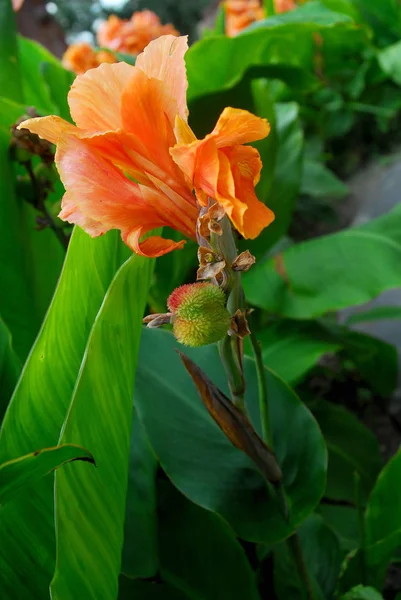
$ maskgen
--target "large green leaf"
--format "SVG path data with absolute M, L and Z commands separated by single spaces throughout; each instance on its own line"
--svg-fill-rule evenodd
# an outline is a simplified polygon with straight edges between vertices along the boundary
M 315 592 L 314 599 L 320 600 L 333 598 L 341 565 L 341 554 L 338 540 L 333 532 L 319 515 L 313 514 L 305 521 L 298 530 L 299 542 L 301 546 L 305 564 Z M 279 600 L 304 600 L 305 596 L 304 585 L 299 579 L 293 557 L 289 553 L 288 545 L 281 543 L 275 550 L 274 574 L 275 590 Z
M 135 580 L 122 576 L 121 575 L 119 582 L 119 589 L 118 600 L 132 600 L 136 598 L 143 600 L 188 600 L 188 595 L 181 591 L 177 587 L 158 581 L 151 581 Z
M 386 289 L 390 289 L 401 285 L 401 272 L 399 265 L 401 254 L 401 207 L 397 206 L 391 213 L 365 225 L 295 245 L 273 259 L 258 264 L 243 277 L 246 296 L 250 302 L 275 314 L 300 319 L 309 319 L 327 312 L 367 302 Z
M 11 336 L 9 331 L 3 322 L 0 317 L 0 422 L 3 417 L 17 382 L 17 380 L 21 370 L 21 364 L 12 347 L 11 340 Z
M 231 38 L 220 36 L 206 38 L 194 44 L 187 53 L 186 59 L 189 84 L 188 97 L 191 102 L 195 98 L 233 87 L 247 74 L 256 77 L 282 78 L 292 86 L 310 87 L 316 84 L 317 80 L 313 73 L 313 42 L 311 33 L 338 26 L 352 27 L 352 20 L 346 15 L 331 11 L 318 2 L 311 2 L 296 11 L 261 21 L 249 28 L 241 35 Z M 296 43 L 297 52 L 292 51 Z
M 0 464 L 0 507 L 7 503 L 23 490 L 29 485 L 38 481 L 52 471 L 69 462 L 80 460 L 87 461 L 96 464 L 92 455 L 88 450 L 76 445 L 69 444 L 40 450 L 7 462 Z
M 378 53 L 378 60 L 380 65 L 384 72 L 388 74 L 398 85 L 401 85 L 401 41 L 387 47 Z
M 58 67 L 59 63 L 56 58 L 43 47 L 35 41 L 19 36 L 18 39 L 18 48 L 20 59 L 20 66 L 22 75 L 23 89 L 23 95 L 26 103 L 35 107 L 39 113 L 46 114 L 53 114 L 55 111 L 55 106 L 52 100 L 49 87 L 42 75 L 42 63 L 47 62 Z
M 16 32 L 16 22 L 11 0 L 0 0 L 0 86 L 1 94 L 6 96 L 12 100 L 18 101 L 22 101 L 22 85 L 19 61 L 18 58 L 18 52 Z
M 381 472 L 369 499 L 365 515 L 366 541 L 365 557 L 368 567 L 368 583 L 380 588 L 383 582 L 385 571 L 395 550 L 401 546 L 401 489 L 399 483 L 401 476 L 401 450 L 391 459 Z
M 259 596 L 257 589 L 255 573 L 251 569 L 243 549 L 230 528 L 220 517 L 193 504 L 166 482 L 160 482 L 159 491 L 159 520 L 160 576 L 164 580 L 187 594 L 188 598 L 196 600 L 208 600 L 214 597 L 224 600 L 257 600 Z
M 155 478 L 158 465 L 157 460 L 147 439 L 146 434 L 135 410 L 134 409 L 132 427 L 129 465 L 128 488 L 126 500 L 126 512 L 124 530 L 124 543 L 122 559 L 122 572 L 131 578 L 149 578 L 155 576 L 159 564 L 157 533 L 157 512 L 156 483 Z
M 79 598 L 98 600 L 114 600 L 117 595 L 123 539 L 132 417 L 132 397 L 136 364 L 144 312 L 153 264 L 151 259 L 133 255 L 118 271 L 107 292 L 92 329 L 59 443 L 83 445 L 90 448 L 96 458 L 97 468 L 89 471 L 80 465 L 68 466 L 56 473 L 56 527 L 57 549 L 56 571 L 51 586 L 51 595 L 54 600 L 65 600 Z
M 321 503 L 319 509 L 320 514 L 322 515 L 325 521 L 336 534 L 339 540 L 341 549 L 345 555 L 359 546 L 359 540 L 360 536 L 358 516 L 357 510 L 351 506 L 336 504 Z
M 229 522 L 242 538 L 254 541 L 274 542 L 284 538 L 309 515 L 321 497 L 325 485 L 326 455 L 324 443 L 316 423 L 309 412 L 290 389 L 271 372 L 267 372 L 274 446 L 284 474 L 284 483 L 293 521 L 289 524 L 285 521 L 275 500 L 269 494 L 264 480 L 250 459 L 231 444 L 208 414 L 178 356 L 174 350 L 177 345 L 172 335 L 167 331 L 145 330 L 142 339 L 136 382 L 135 403 L 153 448 L 167 474 L 177 488 L 195 503 L 220 515 Z M 209 346 L 186 352 L 223 391 L 227 392 L 227 385 L 216 346 Z M 256 373 L 253 361 L 246 358 L 245 369 L 247 381 L 247 401 L 251 417 L 256 427 L 260 431 Z
M 337 177 L 322 163 L 315 160 L 305 159 L 303 166 L 301 193 L 317 198 L 342 198 L 348 194 L 348 187 Z
M 0 204 L 0 222 L 2 226 L 2 234 L 0 238 L 0 255 L 1 259 L 0 280 L 0 286 L 2 290 L 0 297 L 0 312 L 6 324 L 12 335 L 14 347 L 17 354 L 22 360 L 26 357 L 40 323 L 33 302 L 33 288 L 26 245 L 27 228 L 25 223 L 26 213 L 22 204 L 17 198 L 14 189 L 12 166 L 9 159 L 9 134 L 0 129 L 0 195 L 2 200 Z
M 368 24 L 372 27 L 379 41 L 382 45 L 391 43 L 391 41 L 396 41 L 399 37 L 401 28 L 399 4 L 397 0 L 352 0 Z
M 0 438 L 0 451 L 1 461 L 6 461 L 42 448 L 57 445 L 61 429 L 67 413 L 91 328 L 102 301 L 116 270 L 129 254 L 128 248 L 122 244 L 118 232 L 113 231 L 97 239 L 92 239 L 77 227 L 73 232 L 65 263 L 56 292 L 44 324 L 30 355 L 5 417 Z M 50 475 L 43 479 L 39 486 L 32 486 L 27 494 L 4 507 L 0 516 L 0 536 L 2 540 L 0 551 L 0 586 L 5 600 L 42 600 L 47 597 L 50 581 L 54 571 L 55 555 L 55 544 L 53 502 L 53 484 L 54 476 Z
M 344 408 L 319 399 L 320 400 L 308 405 L 318 422 L 326 441 L 329 455 L 327 485 L 325 496 L 334 500 L 354 501 L 355 493 L 354 473 L 358 473 L 360 477 L 362 492 L 365 500 L 373 487 L 382 466 L 382 461 L 379 445 L 374 435 L 351 413 Z

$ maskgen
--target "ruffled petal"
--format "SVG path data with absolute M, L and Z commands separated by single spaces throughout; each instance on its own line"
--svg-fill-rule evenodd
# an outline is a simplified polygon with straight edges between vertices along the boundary
M 188 111 L 186 101 L 186 94 L 188 86 L 184 56 L 188 48 L 187 36 L 176 37 L 173 35 L 165 35 L 149 43 L 144 52 L 139 55 L 136 60 L 136 67 L 145 72 L 148 77 L 157 79 L 163 81 L 167 94 L 176 99 L 178 109 L 178 113 L 186 122 L 188 115 Z
M 177 145 L 169 151 L 176 163 L 185 175 L 193 188 L 197 191 L 199 199 L 199 191 L 201 190 L 207 195 L 216 198 L 219 169 L 219 162 L 218 151 L 214 139 L 208 137 L 203 140 L 198 140 L 188 144 Z
M 245 110 L 228 107 L 223 110 L 214 129 L 210 135 L 214 137 L 218 148 L 233 146 L 256 141 L 265 138 L 270 132 L 270 125 L 267 120 L 256 116 Z
M 223 205 L 228 202 L 232 204 L 233 208 L 230 217 L 234 225 L 243 236 L 248 239 L 253 239 L 257 237 L 264 228 L 271 224 L 275 217 L 273 212 L 265 205 L 257 199 L 254 188 L 259 179 L 262 165 L 258 151 L 252 147 L 246 146 L 237 146 L 221 152 L 220 156 L 226 156 L 230 165 L 231 174 L 235 188 L 235 198 L 228 196 L 224 197 L 223 187 L 223 171 L 219 176 L 219 200 Z M 245 205 L 246 210 L 242 210 Z
M 156 228 L 158 224 L 152 224 L 135 228 L 123 235 L 123 241 L 137 254 L 147 257 L 157 258 L 174 250 L 181 249 L 185 244 L 185 239 L 178 242 L 172 240 L 163 238 L 160 236 L 151 236 L 142 241 L 139 240 L 149 231 Z
M 68 100 L 72 118 L 80 129 L 97 132 L 116 130 L 122 127 L 121 110 L 121 100 L 123 92 L 128 83 L 135 72 L 135 67 L 122 62 L 121 63 L 111 64 L 104 63 L 95 69 L 91 69 L 84 74 L 77 77 L 74 82 L 68 95 Z
M 70 134 L 74 135 L 77 131 L 77 128 L 60 117 L 52 115 L 54 116 L 50 116 L 33 118 L 23 121 L 18 127 L 18 129 L 27 129 L 32 133 L 36 134 L 40 137 L 54 144 L 58 143 L 62 135 L 66 134 Z

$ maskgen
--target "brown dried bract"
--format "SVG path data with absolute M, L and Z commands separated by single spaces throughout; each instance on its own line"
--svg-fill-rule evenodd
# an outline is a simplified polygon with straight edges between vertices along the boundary
M 235 271 L 245 272 L 249 270 L 256 262 L 256 258 L 247 250 L 237 256 L 237 257 L 232 264 L 232 269 Z
M 231 335 L 234 335 L 241 339 L 243 339 L 251 333 L 248 324 L 245 312 L 238 309 L 232 318 L 231 323 L 230 331 Z
M 142 322 L 146 324 L 148 328 L 157 328 L 163 325 L 171 323 L 172 313 L 155 313 L 144 317 Z

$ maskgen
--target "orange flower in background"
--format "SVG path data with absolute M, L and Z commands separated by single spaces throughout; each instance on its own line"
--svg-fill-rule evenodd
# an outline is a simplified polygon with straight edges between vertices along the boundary
M 64 54 L 62 60 L 63 66 L 77 74 L 85 73 L 89 69 L 94 68 L 105 62 L 108 63 L 113 63 L 117 62 L 116 57 L 110 52 L 103 50 L 96 51 L 88 44 L 83 42 L 70 45 Z
M 284 13 L 292 10 L 296 8 L 298 3 L 294 0 L 275 0 L 275 9 L 277 13 Z
M 111 15 L 108 20 L 103 23 L 99 29 L 97 36 L 97 40 L 99 45 L 116 51 L 135 55 L 143 51 L 146 46 L 153 40 L 163 35 L 169 34 L 179 36 L 179 32 L 170 24 L 162 25 L 158 16 L 153 12 L 149 10 L 143 10 L 145 11 L 135 12 L 129 20 L 123 20 L 115 15 Z
M 235 36 L 255 22 L 263 19 L 267 16 L 260 0 L 226 0 L 223 4 L 225 11 L 225 25 L 226 33 L 230 38 Z M 297 8 L 297 2 L 294 0 L 274 0 L 275 9 L 276 13 L 283 13 Z
M 24 2 L 24 0 L 12 0 L 12 4 L 14 11 L 19 11 L 22 6 Z
M 265 12 L 259 0 L 227 0 L 224 2 L 225 16 L 225 25 L 226 33 L 229 37 L 233 37 L 249 26 L 254 22 L 265 18 Z
M 242 110 L 230 108 L 224 110 L 213 131 L 202 140 L 197 139 L 187 123 L 188 111 L 186 103 L 187 84 L 184 57 L 187 47 L 187 38 L 168 35 L 153 41 L 137 59 L 135 68 L 125 63 L 104 64 L 76 78 L 67 98 L 75 126 L 56 116 L 30 119 L 19 125 L 57 145 L 55 161 L 66 190 L 62 203 L 61 219 L 79 225 L 93 237 L 112 229 L 119 229 L 125 243 L 137 253 L 147 256 L 160 256 L 183 245 L 184 241 L 177 242 L 157 236 L 142 239 L 147 232 L 161 226 L 169 226 L 194 239 L 199 203 L 205 206 L 208 196 L 220 201 L 237 230 L 248 238 L 255 238 L 274 218 L 273 212 L 257 200 L 254 189 L 261 169 L 261 162 L 257 150 L 242 144 L 264 138 L 270 130 L 267 121 Z

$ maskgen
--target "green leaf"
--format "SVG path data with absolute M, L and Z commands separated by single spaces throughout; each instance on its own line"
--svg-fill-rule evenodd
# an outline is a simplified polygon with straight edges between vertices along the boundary
M 6 95 L 10 99 L 18 102 L 22 100 L 22 86 L 17 44 L 15 15 L 13 10 L 11 0 L 0 0 L 0 88 L 2 95 Z
M 270 191 L 265 196 L 264 165 L 261 175 L 261 182 L 257 189 L 258 197 L 268 205 L 275 214 L 275 221 L 267 228 L 261 234 L 256 240 L 245 240 L 242 245 L 243 249 L 248 248 L 258 259 L 262 259 L 287 231 L 290 225 L 293 211 L 298 194 L 301 181 L 303 154 L 303 145 L 304 139 L 299 117 L 298 105 L 292 102 L 275 104 L 275 130 L 278 148 L 275 163 L 274 179 Z M 262 155 L 263 161 L 270 160 L 268 156 Z
M 347 326 L 372 321 L 390 319 L 401 319 L 401 307 L 397 306 L 377 306 L 363 312 L 357 312 L 353 314 L 347 318 L 346 322 Z
M 133 580 L 120 575 L 118 600 L 132 600 L 136 598 L 143 600 L 188 600 L 188 595 L 184 593 L 174 586 L 172 586 L 163 582 L 153 581 L 149 582 L 141 580 Z
M 377 56 L 379 63 L 384 72 L 388 75 L 399 85 L 401 85 L 401 41 L 387 47 L 379 52 Z
M 320 427 L 327 445 L 329 458 L 328 467 L 327 485 L 325 496 L 334 500 L 354 501 L 354 472 L 358 473 L 361 478 L 361 487 L 365 500 L 373 487 L 382 466 L 382 460 L 379 445 L 374 435 L 351 413 L 344 408 L 319 399 L 309 406 Z
M 313 73 L 313 42 L 311 34 L 332 27 L 352 27 L 352 20 L 346 15 L 331 11 L 318 2 L 311 2 L 297 10 L 261 21 L 246 29 L 244 33 L 233 38 L 220 36 L 206 38 L 193 44 L 186 55 L 187 70 L 189 83 L 188 99 L 191 103 L 195 98 L 232 88 L 247 74 L 257 78 L 266 77 L 283 79 L 292 87 L 311 88 L 317 84 L 317 79 Z M 298 52 L 292 52 L 295 43 Z
M 27 229 L 25 221 L 26 215 L 25 209 L 17 199 L 14 189 L 14 179 L 9 157 L 9 144 L 10 136 L 0 128 L 0 195 L 2 199 L 0 206 L 0 221 L 2 225 L 2 234 L 0 238 L 0 254 L 3 258 L 0 273 L 0 288 L 4 291 L 0 296 L 0 312 L 12 336 L 15 350 L 20 359 L 25 359 L 40 324 L 39 317 L 36 311 L 33 299 L 34 295 L 26 244 Z
M 304 322 L 285 320 L 280 320 L 269 323 L 256 333 L 262 346 L 263 360 L 264 364 L 290 384 L 297 382 L 313 367 L 324 354 L 339 351 L 342 347 L 341 343 L 328 334 L 321 326 L 314 322 Z
M 121 241 L 118 232 L 113 231 L 93 240 L 78 227 L 73 232 L 64 266 L 56 292 L 42 328 L 26 364 L 5 417 L 0 439 L 0 451 L 1 461 L 6 461 L 42 448 L 57 445 L 62 427 L 65 420 L 91 328 L 102 301 L 116 270 L 129 255 L 129 250 Z M 6 600 L 42 600 L 47 597 L 50 581 L 53 575 L 55 560 L 54 505 L 53 475 L 43 478 L 40 485 L 32 486 L 27 494 L 4 507 L 0 514 L 0 536 L 2 540 L 0 551 L 0 587 Z
M 269 495 L 265 482 L 252 461 L 232 445 L 208 414 L 180 360 L 174 349 L 177 345 L 172 335 L 167 331 L 145 330 L 142 337 L 134 400 L 152 446 L 163 468 L 176 487 L 193 502 L 218 514 L 230 523 L 240 537 L 253 541 L 275 542 L 284 538 L 307 517 L 319 501 L 325 485 L 326 453 L 323 440 L 314 419 L 292 391 L 276 376 L 267 371 L 271 417 L 275 450 L 284 475 L 284 484 L 291 509 L 292 521 L 290 525 L 283 519 L 278 502 Z M 211 345 L 200 349 L 185 351 L 206 373 L 223 392 L 228 394 L 227 385 L 216 346 Z M 260 434 L 259 409 L 257 403 L 257 380 L 253 361 L 246 358 L 247 399 L 251 420 Z
M 186 593 L 188 597 L 198 600 L 208 600 L 213 597 L 225 600 L 259 599 L 255 575 L 250 566 L 243 549 L 228 525 L 218 516 L 193 504 L 166 482 L 161 481 L 159 488 L 159 519 L 160 575 L 162 579 Z
M 18 379 L 21 369 L 21 364 L 12 347 L 11 336 L 9 331 L 6 326 L 0 318 L 0 421 L 2 420 Z
M 368 502 L 365 515 L 366 541 L 365 555 L 368 567 L 368 583 L 378 587 L 382 585 L 386 568 L 391 559 L 394 552 L 401 544 L 401 489 L 398 483 L 401 477 L 401 450 L 389 461 L 380 474 Z
M 341 549 L 345 554 L 358 547 L 360 534 L 359 529 L 358 515 L 356 509 L 349 506 L 321 503 L 319 507 L 319 511 L 325 521 L 336 534 L 339 540 Z
M 315 198 L 327 198 L 340 199 L 344 197 L 348 194 L 348 187 L 337 177 L 321 162 L 305 159 L 303 166 L 301 193 L 308 195 Z
M 381 45 L 387 45 L 393 41 L 398 41 L 400 29 L 400 14 L 398 0 L 352 0 L 365 20 L 372 28 Z
M 40 72 L 47 86 L 51 100 L 56 109 L 55 112 L 63 118 L 69 121 L 71 121 L 70 111 L 67 99 L 68 93 L 71 85 L 75 79 L 75 75 L 54 62 L 44 62 L 40 64 Z
M 398 377 L 398 355 L 397 350 L 394 346 L 379 339 L 360 332 L 344 330 L 344 333 L 339 335 L 339 340 L 342 341 L 347 355 L 355 364 L 358 371 L 365 381 L 369 383 L 373 391 L 385 398 L 389 397 L 394 391 L 397 385 Z
M 50 472 L 70 462 L 78 460 L 85 461 L 95 464 L 92 454 L 87 450 L 81 447 L 72 444 L 43 449 L 4 463 L 0 464 L 0 506 L 3 506 L 12 499 L 29 485 L 37 482 Z
M 243 277 L 246 296 L 251 303 L 278 315 L 301 319 L 309 319 L 327 312 L 367 302 L 385 290 L 401 286 L 401 272 L 399 265 L 401 254 L 401 207 L 398 206 L 390 213 L 365 225 L 295 245 L 273 259 L 258 264 Z
M 319 600 L 333 597 L 341 565 L 341 554 L 338 540 L 332 530 L 327 526 L 319 515 L 313 514 L 301 526 L 298 531 L 299 539 L 306 567 L 314 589 L 314 599 Z M 274 581 L 276 594 L 279 600 L 304 600 L 304 586 L 300 580 L 293 557 L 289 552 L 288 545 L 281 543 L 274 551 L 275 558 L 274 565 Z
M 246 31 L 264 28 L 274 28 L 278 26 L 289 25 L 308 25 L 330 27 L 336 26 L 340 24 L 353 22 L 346 14 L 331 10 L 325 6 L 324 2 L 313 0 L 299 7 L 295 10 L 290 11 L 270 17 L 264 20 L 254 22 Z
M 20 65 L 22 77 L 24 99 L 27 104 L 35 107 L 39 113 L 45 114 L 54 114 L 55 110 L 48 85 L 42 75 L 42 63 L 47 62 L 59 68 L 59 63 L 55 57 L 42 46 L 36 42 L 18 35 L 18 50 L 20 58 Z
M 98 469 L 89 471 L 78 464 L 57 472 L 55 490 L 57 555 L 55 576 L 51 584 L 51 595 L 54 600 L 71 600 L 76 598 L 114 600 L 117 595 L 123 537 L 132 415 L 132 395 L 143 316 L 154 261 L 133 254 L 116 274 L 105 296 L 91 332 L 59 443 L 64 444 L 73 443 L 90 447 L 96 458 Z M 78 506 L 80 518 L 75 518 Z
M 124 545 L 122 559 L 122 572 L 131 578 L 139 577 L 144 578 L 155 576 L 159 564 L 157 533 L 157 506 L 155 477 L 158 465 L 156 458 L 148 441 L 144 430 L 139 420 L 136 409 L 134 410 L 131 437 L 128 484 L 126 503 L 126 512 L 124 530 Z
M 383 596 L 374 588 L 361 585 L 357 585 L 359 586 L 354 587 L 345 594 L 340 597 L 340 600 L 383 600 Z

